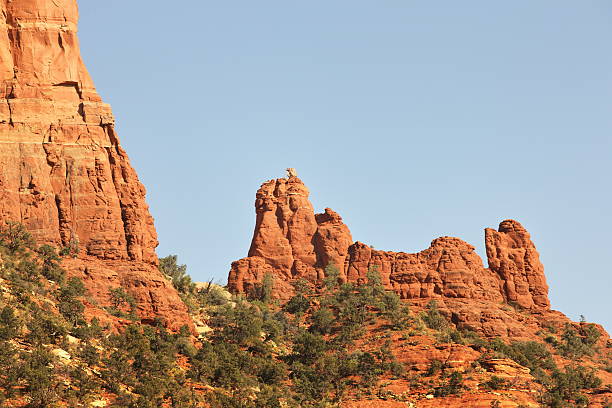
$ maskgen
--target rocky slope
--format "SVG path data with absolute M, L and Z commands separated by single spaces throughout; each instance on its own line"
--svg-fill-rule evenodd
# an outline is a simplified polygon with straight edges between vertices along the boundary
M 555 402 L 549 397 L 559 389 L 543 391 L 548 380 L 543 379 L 542 372 L 551 372 L 552 378 L 561 379 L 559 366 L 571 371 L 578 360 L 595 371 L 605 386 L 590 394 L 590 406 L 606 406 L 610 399 L 610 371 L 608 366 L 610 338 L 601 326 L 572 322 L 563 314 L 551 309 L 544 269 L 535 246 L 525 228 L 516 220 L 503 220 L 497 229 L 486 228 L 485 233 L 487 268 L 471 245 L 458 238 L 442 237 L 434 239 L 429 248 L 417 253 L 380 251 L 360 242 L 353 242 L 350 231 L 339 215 L 329 208 L 316 215 L 309 200 L 309 190 L 292 171 L 289 177 L 265 182 L 256 193 L 256 224 L 248 256 L 232 263 L 228 281 L 229 291 L 256 299 L 260 299 L 266 285 L 271 285 L 272 294 L 290 311 L 299 305 L 303 286 L 295 283 L 306 281 L 314 292 L 311 304 L 324 305 L 329 282 L 324 279 L 336 273 L 340 282 L 361 286 L 371 284 L 370 272 L 377 271 L 384 289 L 394 293 L 419 316 L 408 325 L 408 333 L 392 334 L 376 324 L 368 328 L 357 346 L 380 345 L 385 338 L 396 359 L 413 372 L 400 379 L 389 378 L 383 395 L 365 397 L 356 395 L 342 407 L 452 407 L 465 406 L 484 407 L 497 406 L 510 407 L 561 406 L 571 399 L 577 406 L 586 406 L 574 396 Z M 441 389 L 450 390 L 455 373 L 465 374 L 471 391 L 439 396 Z M 433 363 L 442 365 L 449 370 L 438 378 L 432 373 Z M 491 389 L 481 375 L 503 385 Z M 421 332 L 418 321 L 423 322 L 435 332 Z M 445 317 L 436 323 L 426 317 L 432 313 Z M 433 385 L 437 391 L 428 394 L 427 388 Z M 547 363 L 538 368 L 547 354 Z M 528 363 L 532 357 L 541 363 Z
M 0 405 L 8 407 L 153 407 L 252 408 L 485 407 L 606 407 L 612 397 L 609 340 L 602 328 L 585 322 L 575 324 L 551 320 L 525 342 L 484 336 L 457 326 L 433 304 L 408 306 L 395 293 L 388 291 L 372 273 L 361 284 L 350 284 L 328 279 L 319 292 L 302 286 L 288 302 L 281 305 L 261 290 L 250 300 L 209 283 L 194 284 L 174 256 L 161 259 L 160 268 L 167 273 L 189 307 L 199 336 L 193 337 L 187 327 L 173 333 L 152 321 L 145 325 L 133 315 L 132 301 L 118 302 L 110 308 L 117 324 L 108 326 L 83 314 L 89 295 L 80 279 L 65 278 L 57 256 L 33 244 L 21 228 L 16 235 L 0 229 Z M 529 311 L 523 313 L 523 325 L 538 324 Z M 508 313 L 521 314 L 505 304 Z
M 176 292 L 166 281 L 156 268 L 157 235 L 145 199 L 145 191 L 120 144 L 114 128 L 114 120 L 110 107 L 101 100 L 81 58 L 77 33 L 78 12 L 76 0 L 0 0 L 1 15 L 0 20 L 0 220 L 20 222 L 25 225 L 38 241 L 79 253 L 78 257 L 64 265 L 70 273 L 84 278 L 96 301 L 108 304 L 108 289 L 121 286 L 127 288 L 138 301 L 141 316 L 145 318 L 162 317 L 171 322 L 185 323 L 189 321 L 186 311 Z
M 212 284 L 194 284 L 173 256 L 164 259 L 162 270 L 173 279 L 171 284 L 158 268 L 156 232 L 145 199 L 145 192 L 118 141 L 110 108 L 101 101 L 81 60 L 76 33 L 77 9 L 75 0 L 0 0 L 0 311 L 0 405 L 10 407 L 293 407 L 513 407 L 610 406 L 612 373 L 609 336 L 602 327 L 584 322 L 575 323 L 550 308 L 544 269 L 528 232 L 517 221 L 503 221 L 497 230 L 485 230 L 488 268 L 469 244 L 457 238 L 440 237 L 419 253 L 378 251 L 353 239 L 341 216 L 329 209 L 315 215 L 307 188 L 292 170 L 286 178 L 265 182 L 256 194 L 256 226 L 248 256 L 232 264 L 228 285 L 234 295 Z M 169 331 L 155 319 L 160 318 L 173 330 Z M 302 278 L 311 285 L 294 285 Z M 61 256 L 45 244 L 61 249 Z

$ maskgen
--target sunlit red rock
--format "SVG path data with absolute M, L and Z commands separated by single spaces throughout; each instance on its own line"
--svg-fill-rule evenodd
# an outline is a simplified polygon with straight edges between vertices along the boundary
M 106 268 L 116 273 L 104 277 L 104 285 L 91 279 L 92 295 L 102 302 L 106 298 L 108 289 L 120 285 L 131 288 L 141 307 L 141 316 L 145 318 L 160 316 L 174 323 L 188 323 L 186 309 L 174 290 L 162 283 L 163 278 L 156 267 L 157 236 L 145 198 L 145 191 L 120 144 L 114 129 L 114 119 L 109 105 L 102 102 L 82 61 L 77 34 L 78 9 L 75 0 L 0 0 L 2 15 L 0 19 L 0 220 L 22 222 L 39 242 L 61 247 L 78 245 L 83 266 L 80 270 L 90 265 L 90 260 L 107 261 L 106 266 L 96 262 L 96 267 Z M 73 263 L 68 263 L 69 272 L 80 274 L 76 269 L 72 271 Z
M 498 231 L 491 229 L 485 229 L 485 239 L 487 255 L 490 269 L 497 273 L 503 284 L 503 294 L 506 300 L 515 302 L 525 308 L 549 308 L 548 289 L 544 272 L 544 268 L 539 259 L 539 255 L 527 231 L 519 222 L 512 220 L 506 220 L 500 223 Z
M 268 272 L 275 276 L 275 292 L 279 298 L 286 298 L 292 294 L 291 281 L 304 279 L 314 283 L 321 281 L 325 275 L 325 266 L 332 265 L 342 271 L 348 254 L 348 248 L 352 241 L 350 232 L 339 215 L 329 208 L 324 213 L 315 215 L 312 205 L 309 200 L 309 191 L 299 178 L 294 176 L 269 181 L 263 184 L 257 192 L 255 206 L 257 216 L 255 229 L 248 257 L 233 263 L 228 280 L 228 287 L 235 292 L 251 292 Z
M 315 214 L 309 199 L 309 190 L 294 173 L 291 177 L 266 181 L 257 192 L 255 205 L 257 218 L 249 256 L 233 263 L 228 280 L 228 288 L 235 293 L 250 293 L 257 289 L 266 274 L 274 276 L 274 295 L 287 300 L 292 294 L 292 283 L 299 279 L 305 279 L 315 286 L 320 285 L 326 274 L 326 266 L 332 266 L 337 269 L 343 281 L 366 283 L 369 270 L 377 269 L 385 287 L 396 292 L 401 298 L 422 305 L 431 300 L 438 300 L 442 309 L 457 326 L 492 336 L 527 337 L 537 329 L 537 323 L 529 324 L 508 303 L 539 313 L 549 310 L 548 292 L 542 264 L 528 233 L 517 221 L 508 220 L 501 223 L 498 231 L 486 229 L 485 236 L 489 267 L 485 267 L 474 247 L 458 238 L 444 237 L 434 239 L 429 248 L 416 253 L 381 251 L 361 242 L 353 243 L 349 228 L 344 224 L 339 214 L 328 208 L 321 214 Z M 554 320 L 559 316 L 553 315 L 548 316 Z M 567 322 L 564 315 L 561 320 Z
M 405 299 L 447 297 L 452 298 L 464 298 L 487 299 L 495 301 L 503 301 L 498 289 L 499 285 L 497 277 L 484 267 L 480 258 L 475 252 L 475 248 L 460 239 L 451 237 L 442 237 L 434 240 L 428 249 L 415 254 L 374 250 L 358 241 L 349 248 L 349 258 L 347 270 L 348 281 L 365 281 L 367 272 L 370 268 L 375 268 L 380 272 L 384 284 Z

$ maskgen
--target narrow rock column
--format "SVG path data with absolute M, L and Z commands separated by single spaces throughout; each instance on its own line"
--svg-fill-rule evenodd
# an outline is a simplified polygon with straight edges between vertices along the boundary
M 497 273 L 502 283 L 502 291 L 507 301 L 515 302 L 524 308 L 541 308 L 546 309 L 550 308 L 550 302 L 548 298 L 548 287 L 544 273 L 544 268 L 539 259 L 539 254 L 527 231 L 518 221 L 506 220 L 501 222 L 497 231 L 488 227 L 485 231 L 485 241 L 489 267 L 493 271 Z

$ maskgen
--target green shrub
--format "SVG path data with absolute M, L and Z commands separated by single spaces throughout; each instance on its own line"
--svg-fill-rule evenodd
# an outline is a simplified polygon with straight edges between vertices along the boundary
M 459 332 L 462 340 L 462 344 L 468 345 L 476 349 L 479 349 L 487 346 L 487 341 L 480 337 L 480 335 L 476 332 L 468 330 L 462 330 Z
M 333 324 L 336 318 L 334 312 L 330 309 L 326 307 L 322 307 L 314 312 L 311 317 L 311 321 L 310 330 L 316 333 L 325 334 L 330 333 L 333 327 Z
M 136 311 L 137 307 L 135 299 L 121 287 L 117 287 L 109 290 L 109 293 L 112 307 L 108 309 L 110 313 L 118 317 L 129 318 L 136 321 Z
M 509 344 L 504 343 L 501 339 L 498 338 L 493 340 L 489 343 L 488 347 L 503 356 L 511 359 L 523 366 L 535 371 L 544 369 L 548 370 L 556 368 L 554 361 L 551 354 L 544 344 L 532 341 L 522 342 L 513 342 Z
M 39 247 L 37 251 L 39 257 L 42 262 L 41 273 L 44 277 L 52 281 L 56 282 L 60 284 L 64 281 L 65 273 L 59 264 L 60 259 L 61 259 L 54 248 L 48 245 L 44 245 Z
M 25 384 L 25 391 L 30 399 L 29 407 L 42 408 L 52 407 L 62 394 L 63 390 L 63 386 L 59 379 L 55 374 L 53 370 L 54 357 L 50 352 L 41 347 L 37 347 L 30 353 L 21 353 L 20 358 L 19 375 L 21 379 Z
M 100 356 L 98 351 L 96 347 L 89 343 L 84 343 L 79 347 L 78 351 L 78 355 L 82 360 L 86 362 L 89 367 L 92 367 L 96 365 L 100 362 Z
M 15 309 L 7 305 L 0 312 L 0 341 L 4 340 L 4 341 L 13 339 L 19 334 L 21 323 L 20 319 L 15 315 Z
M 284 309 L 286 312 L 295 315 L 302 315 L 308 311 L 310 307 L 310 302 L 303 294 L 299 293 L 295 295 L 285 304 Z
M 428 304 L 425 311 L 421 313 L 420 317 L 427 327 L 431 329 L 438 330 L 442 330 L 448 327 L 448 322 L 444 316 L 439 312 L 438 306 L 436 301 L 432 299 Z
M 383 311 L 383 316 L 390 322 L 392 330 L 404 330 L 409 326 L 410 320 L 410 312 L 408 306 L 402 304 L 399 296 L 393 292 L 385 292 L 382 299 Z
M 202 290 L 197 291 L 195 295 L 197 303 L 202 307 L 219 306 L 225 305 L 230 301 L 222 289 L 218 286 L 213 284 L 212 281 L 209 281 L 206 286 L 201 289 Z
M 69 256 L 75 258 L 77 257 L 80 251 L 78 238 L 75 237 L 77 236 L 72 236 L 68 244 L 60 249 L 59 254 L 61 256 Z
M 263 322 L 262 315 L 257 308 L 244 301 L 240 301 L 231 306 L 226 306 L 215 312 L 210 322 L 213 327 L 220 328 L 213 332 L 213 340 L 220 341 L 231 342 L 241 346 L 251 346 L 257 343 L 261 342 L 261 336 L 263 328 Z
M 504 389 L 508 387 L 508 381 L 500 377 L 493 375 L 489 380 L 485 382 L 480 384 L 481 387 L 491 390 L 499 390 Z
M 582 340 L 584 344 L 591 348 L 595 347 L 596 344 L 601 337 L 601 333 L 594 324 L 582 324 L 580 327 L 580 332 L 582 336 Z
M 29 331 L 26 337 L 28 341 L 35 345 L 50 344 L 58 344 L 64 339 L 68 332 L 68 329 L 65 321 L 58 316 L 52 313 L 39 308 L 36 308 L 31 311 L 31 316 L 26 325 Z
M 190 378 L 217 387 L 222 387 L 233 390 L 250 387 L 256 385 L 256 380 L 248 373 L 252 373 L 253 363 L 251 356 L 235 344 L 227 343 L 204 343 L 201 348 L 191 362 L 191 367 L 188 374 Z
M 96 376 L 89 374 L 83 366 L 77 366 L 68 372 L 71 379 L 71 390 L 69 394 L 80 403 L 86 403 L 90 402 L 90 398 L 97 394 L 100 389 L 100 383 Z
M 448 379 L 443 385 L 439 386 L 434 389 L 434 396 L 439 397 L 443 397 L 460 393 L 463 388 L 463 376 L 460 372 L 452 372 Z
M 38 264 L 33 260 L 28 257 L 24 257 L 18 261 L 18 263 L 14 265 L 13 269 L 15 273 L 13 274 L 12 281 L 17 284 L 21 283 L 20 280 L 24 280 L 31 283 L 36 284 L 26 289 L 33 290 L 35 286 L 39 286 L 41 284 L 39 282 L 41 274 Z
M 317 360 L 323 356 L 326 351 L 328 346 L 324 338 L 319 334 L 303 331 L 294 339 L 293 352 L 290 357 L 290 360 L 294 362 L 296 361 L 305 365 L 313 364 Z
M 122 333 L 110 336 L 106 342 L 106 354 L 103 358 L 103 368 L 101 374 L 104 387 L 113 392 L 121 394 L 121 390 L 124 385 L 130 387 L 136 395 L 124 401 L 128 404 L 136 404 L 140 406 L 161 406 L 164 399 L 170 396 L 179 400 L 187 395 L 178 389 L 185 383 L 184 377 L 177 364 L 178 344 L 184 340 L 182 333 L 175 334 L 169 333 L 162 327 L 143 326 L 134 324 L 126 327 Z
M 159 270 L 164 274 L 169 277 L 174 287 L 182 294 L 190 294 L 195 292 L 195 285 L 190 277 L 187 273 L 187 265 L 178 265 L 178 259 L 177 255 L 170 255 L 159 260 Z
M 100 324 L 99 319 L 94 317 L 89 324 L 85 324 L 85 322 L 80 322 L 79 326 L 73 328 L 71 332 L 74 336 L 85 341 L 92 339 L 100 339 L 105 329 Z
M 574 359 L 589 355 L 593 355 L 594 351 L 594 346 L 601 334 L 594 325 L 581 325 L 579 332 L 573 325 L 567 323 L 561 336 L 561 340 L 557 343 L 556 347 L 563 356 Z
M 0 245 L 8 249 L 12 254 L 22 253 L 29 249 L 32 249 L 36 246 L 33 238 L 23 225 L 17 222 L 7 221 L 4 225 L 0 225 Z
M 7 341 L 0 341 L 0 387 L 3 391 L 0 395 L 0 404 L 2 401 L 2 393 L 8 399 L 14 395 L 19 384 L 20 375 L 16 367 L 15 361 L 17 360 L 17 351 L 12 344 Z
M 335 291 L 339 287 L 340 283 L 340 273 L 338 269 L 335 265 L 330 264 L 325 267 L 325 277 L 323 281 L 323 287 L 329 291 Z
M 272 294 L 274 286 L 274 275 L 270 273 L 265 273 L 262 282 L 256 285 L 253 293 L 251 294 L 253 298 L 260 301 L 264 303 L 270 303 L 272 300 Z
M 602 382 L 595 374 L 595 370 L 579 366 L 567 366 L 564 371 L 555 371 L 552 376 L 552 383 L 548 388 L 541 401 L 545 406 L 555 408 L 562 408 L 568 406 L 567 402 L 574 402 L 576 407 L 588 407 L 588 398 L 582 392 L 582 391 L 596 388 L 600 386 Z
M 439 360 L 432 360 L 429 365 L 428 369 L 425 374 L 427 376 L 432 376 L 438 373 L 443 370 L 444 366 L 443 362 Z
M 82 281 L 75 277 L 71 277 L 66 284 L 61 286 L 56 297 L 58 301 L 58 308 L 61 314 L 74 326 L 84 323 L 83 314 L 85 307 L 83 303 L 79 298 L 85 295 L 86 290 Z

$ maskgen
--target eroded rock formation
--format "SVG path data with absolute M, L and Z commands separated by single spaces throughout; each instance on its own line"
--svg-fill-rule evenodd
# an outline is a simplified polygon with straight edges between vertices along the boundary
M 120 144 L 114 129 L 114 119 L 109 105 L 102 102 L 82 61 L 77 34 L 78 13 L 76 0 L 0 0 L 1 15 L 0 20 L 0 219 L 18 221 L 24 224 L 40 243 L 48 243 L 58 247 L 79 246 L 81 263 L 78 267 L 72 264 L 71 273 L 84 276 L 93 270 L 88 266 L 101 261 L 113 261 L 103 265 L 113 271 L 103 285 L 91 284 L 92 293 L 103 301 L 107 295 L 103 288 L 121 285 L 140 288 L 132 291 L 140 304 L 142 317 L 162 316 L 173 322 L 184 323 L 188 321 L 186 310 L 176 293 L 156 269 L 156 232 L 145 199 L 145 191 Z
M 248 257 L 233 263 L 229 278 L 229 287 L 236 292 L 249 292 L 261 281 L 266 273 L 273 273 L 275 277 L 277 296 L 284 297 L 291 295 L 291 280 L 304 279 L 314 282 L 324 279 L 325 266 L 332 264 L 341 269 L 345 263 L 352 240 L 350 233 L 339 215 L 330 209 L 326 209 L 324 213 L 315 215 L 312 205 L 308 199 L 309 191 L 299 178 L 293 176 L 269 181 L 263 184 L 256 194 L 256 225 Z
M 485 314 L 494 315 L 493 320 L 505 320 L 504 316 L 487 309 L 486 305 L 512 301 L 525 308 L 535 310 L 549 308 L 546 282 L 538 254 L 526 230 L 517 221 L 507 220 L 502 222 L 498 231 L 486 229 L 487 254 L 490 268 L 486 268 L 473 246 L 457 238 L 443 237 L 433 240 L 430 247 L 418 253 L 391 252 L 376 250 L 360 242 L 353 243 L 350 232 L 338 214 L 327 208 L 324 213 L 315 215 L 306 186 L 296 176 L 265 182 L 258 191 L 255 204 L 257 219 L 249 256 L 233 263 L 229 277 L 229 289 L 235 292 L 248 292 L 254 289 L 267 273 L 274 274 L 277 295 L 286 299 L 291 293 L 291 282 L 297 279 L 305 279 L 317 286 L 325 276 L 325 268 L 330 264 L 339 270 L 341 279 L 352 282 L 364 282 L 370 269 L 375 268 L 379 271 L 384 285 L 406 299 L 477 300 L 485 303 L 471 311 L 459 305 L 455 313 L 455 320 L 473 323 Z
M 507 300 L 516 302 L 521 306 L 527 308 L 537 307 L 542 308 L 548 308 L 550 304 L 548 297 L 548 288 L 544 273 L 544 268 L 539 259 L 539 255 L 527 231 L 519 222 L 512 220 L 507 220 L 500 223 L 498 231 L 491 229 L 485 229 L 485 239 L 487 255 L 490 269 L 497 273 L 503 284 L 503 294 Z
M 349 281 L 364 281 L 368 270 L 374 267 L 380 272 L 384 284 L 395 291 L 404 299 L 445 297 L 454 298 L 486 299 L 496 301 L 503 301 L 499 288 L 498 279 L 484 267 L 480 258 L 475 252 L 475 248 L 460 239 L 451 237 L 442 237 L 434 240 L 429 248 L 418 253 L 412 254 L 400 252 L 387 252 L 370 249 L 367 245 L 357 242 L 349 248 L 350 255 L 347 274 Z

